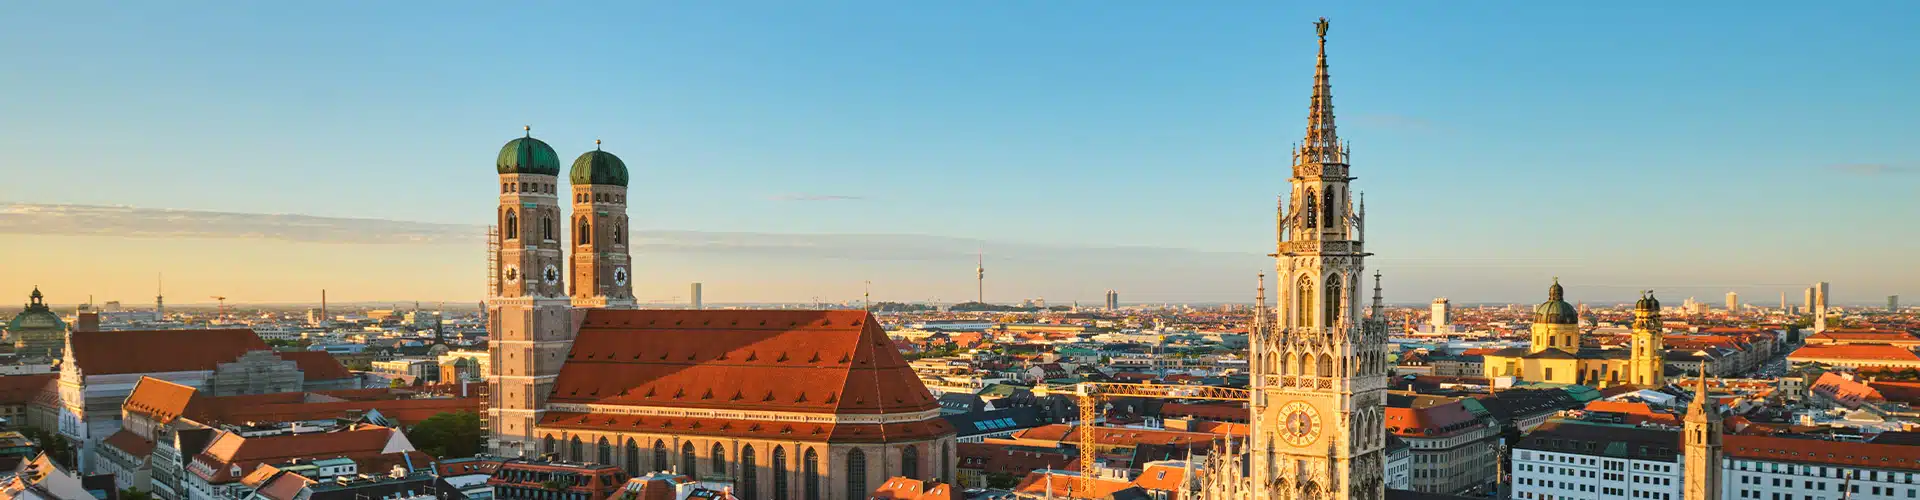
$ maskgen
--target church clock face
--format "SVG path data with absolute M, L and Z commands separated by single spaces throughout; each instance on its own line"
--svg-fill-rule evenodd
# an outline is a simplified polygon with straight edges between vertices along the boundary
M 626 286 L 628 279 L 628 271 L 623 267 L 616 267 L 613 273 L 613 279 L 616 286 Z
M 554 285 L 558 284 L 560 277 L 559 269 L 554 265 L 550 264 L 545 267 L 543 274 L 543 281 L 548 285 Z
M 1320 434 L 1321 419 L 1316 408 L 1309 404 L 1299 401 L 1294 401 L 1283 406 L 1280 413 L 1283 419 L 1284 429 L 1281 438 L 1288 444 L 1297 447 L 1302 447 L 1312 444 Z
M 505 267 L 504 276 L 507 282 L 515 282 L 519 280 L 520 275 L 517 266 L 509 265 Z

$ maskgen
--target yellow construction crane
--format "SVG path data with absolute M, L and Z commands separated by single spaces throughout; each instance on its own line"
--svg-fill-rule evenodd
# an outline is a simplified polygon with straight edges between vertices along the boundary
M 1090 498 L 1095 486 L 1096 462 L 1098 443 L 1094 424 L 1101 414 L 1099 407 L 1103 398 L 1124 397 L 1163 399 L 1186 399 L 1247 402 L 1251 400 L 1250 390 L 1223 387 L 1162 384 L 1142 384 L 1095 382 L 1082 382 L 1074 385 L 1070 392 L 1076 397 L 1080 421 L 1080 430 L 1078 438 L 1080 471 L 1077 490 Z M 1037 396 L 1044 396 L 1054 392 L 1067 393 L 1065 389 L 1040 385 L 1034 391 Z

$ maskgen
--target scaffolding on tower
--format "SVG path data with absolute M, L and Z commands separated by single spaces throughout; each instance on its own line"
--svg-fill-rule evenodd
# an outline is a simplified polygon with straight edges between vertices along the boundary
M 498 296 L 500 287 L 499 278 L 499 252 L 500 234 L 498 225 L 488 225 L 487 230 L 487 266 L 488 272 L 487 279 L 488 287 L 486 297 Z

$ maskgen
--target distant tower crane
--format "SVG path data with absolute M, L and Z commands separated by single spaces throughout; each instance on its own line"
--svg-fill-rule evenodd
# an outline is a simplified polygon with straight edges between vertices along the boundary
M 221 296 L 209 296 L 218 302 L 217 311 L 217 315 L 224 318 L 227 314 L 227 309 L 224 303 L 227 297 Z

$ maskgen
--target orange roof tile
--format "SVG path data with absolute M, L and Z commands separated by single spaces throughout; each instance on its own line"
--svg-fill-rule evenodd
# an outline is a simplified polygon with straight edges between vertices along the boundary
M 1767 436 L 1739 435 L 1726 435 L 1722 447 L 1727 457 L 1760 460 L 1826 464 L 1920 471 L 1920 446 L 1914 446 L 1853 442 L 1840 442 Z
M 1095 442 L 1104 445 L 1132 447 L 1145 444 L 1171 446 L 1205 447 L 1226 437 L 1222 435 L 1210 433 L 1112 427 L 1094 427 Z M 1049 442 L 1076 446 L 1084 426 L 1064 424 L 1051 424 L 1016 431 L 1010 439 Z
M 46 389 L 48 384 L 57 382 L 58 374 L 53 372 L 46 374 L 16 375 L 0 376 L 0 405 L 18 405 L 31 403 L 40 393 Z
M 1892 361 L 1920 362 L 1920 358 L 1907 348 L 1889 345 L 1842 345 L 1820 344 L 1802 346 L 1789 355 L 1789 358 L 1814 359 L 1882 360 Z
M 222 484 L 238 480 L 260 464 L 280 461 L 292 458 L 307 458 L 320 459 L 342 457 L 359 460 L 376 457 L 382 452 L 396 430 L 377 426 L 364 426 L 355 429 L 336 432 L 254 437 L 250 438 L 228 432 L 220 432 L 201 453 L 194 457 L 191 472 L 212 484 Z M 240 466 L 240 473 L 236 475 L 231 468 L 235 465 Z
M 937 418 L 916 422 L 884 424 L 848 424 L 788 422 L 724 419 L 640 416 L 548 411 L 538 425 L 543 429 L 564 429 L 661 432 L 683 435 L 718 436 L 791 440 L 813 442 L 875 442 L 923 439 L 953 434 L 953 426 L 944 419 Z
M 323 351 L 282 351 L 274 353 L 283 359 L 295 362 L 298 367 L 303 373 L 303 379 L 309 381 L 319 381 L 352 378 L 353 374 L 331 354 Z
M 209 420 L 213 407 L 205 402 L 205 398 L 199 395 L 195 388 L 152 377 L 142 377 L 127 398 L 123 400 L 122 408 L 127 411 L 143 415 L 159 423 L 169 423 L 183 416 L 196 420 Z
M 938 483 L 932 483 L 900 476 L 896 476 L 888 479 L 869 496 L 869 500 L 952 500 L 954 496 L 952 487 L 946 484 Z
M 1133 484 L 1149 490 L 1168 491 L 1177 491 L 1186 483 L 1185 467 L 1174 466 L 1163 463 L 1156 463 L 1146 466 L 1138 477 L 1136 477 Z
M 187 330 L 74 332 L 69 335 L 70 353 L 77 368 L 87 375 L 93 375 L 212 370 L 220 363 L 229 362 L 250 351 L 271 349 L 252 331 L 244 329 L 220 329 L 216 330 Z
M 934 399 L 871 316 L 863 311 L 712 310 L 708 311 L 589 309 L 549 397 L 549 402 L 850 414 L 898 413 L 938 409 Z
M 105 444 L 137 457 L 145 457 L 150 454 L 155 447 L 155 443 L 127 430 L 123 429 L 114 433 L 104 440 Z
M 1079 477 L 1075 475 L 1050 473 L 1046 471 L 1034 471 L 1029 474 L 1013 489 L 1013 493 L 1035 497 L 1050 495 L 1055 498 L 1068 499 L 1102 499 L 1111 497 L 1114 493 L 1133 486 L 1131 483 L 1105 478 L 1095 478 L 1093 495 L 1072 491 L 1078 486 Z

